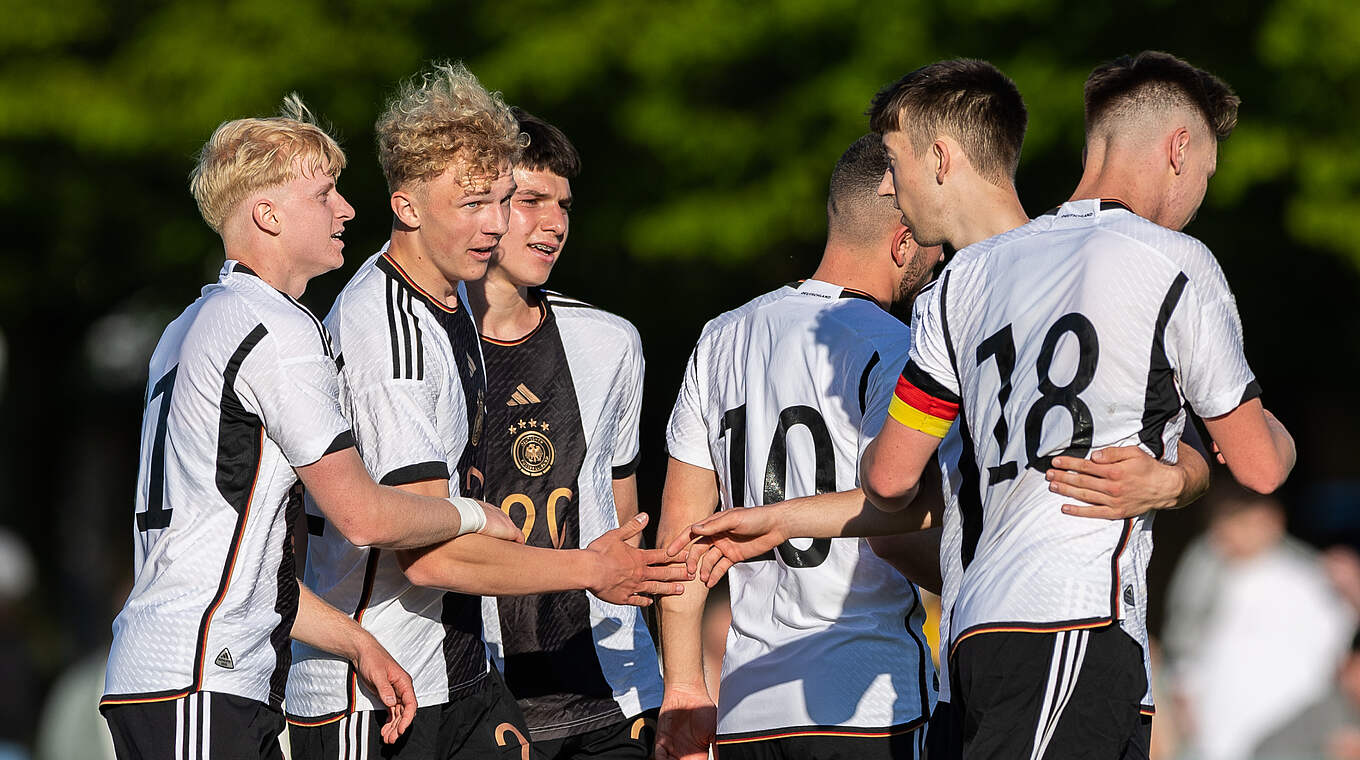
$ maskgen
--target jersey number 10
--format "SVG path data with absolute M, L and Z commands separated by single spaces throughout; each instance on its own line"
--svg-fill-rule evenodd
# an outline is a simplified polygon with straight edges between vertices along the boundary
M 836 492 L 835 457 L 833 444 L 828 428 L 818 410 L 808 406 L 799 405 L 782 409 L 770 447 L 764 477 L 763 506 L 784 501 L 787 477 L 787 433 L 791 428 L 801 425 L 808 431 L 813 441 L 815 460 L 815 490 L 817 494 Z M 732 507 L 742 507 L 745 503 L 746 408 L 745 404 L 723 413 L 721 435 L 729 437 L 729 476 Z M 797 549 L 788 540 L 776 547 L 777 553 L 787 566 L 795 568 L 817 567 L 825 562 L 831 546 L 831 539 L 814 539 L 808 549 Z M 750 561 L 773 560 L 773 556 L 765 554 Z

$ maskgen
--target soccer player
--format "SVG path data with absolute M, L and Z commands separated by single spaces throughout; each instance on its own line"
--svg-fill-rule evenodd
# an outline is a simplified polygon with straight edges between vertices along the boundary
M 788 497 L 835 494 L 861 513 L 864 497 L 855 493 L 857 457 L 884 419 L 898 365 L 906 360 L 905 326 L 885 310 L 894 302 L 907 299 L 927 280 L 942 250 L 919 247 L 889 200 L 876 194 L 887 161 L 876 135 L 856 141 L 838 161 L 829 184 L 827 243 L 813 278 L 781 287 L 709 322 L 690 359 L 666 437 L 670 456 L 662 509 L 662 535 L 671 536 L 711 513 L 719 501 L 725 509 L 775 503 Z M 732 614 L 716 720 L 716 748 L 722 758 L 817 757 L 835 753 L 857 757 L 916 757 L 932 699 L 932 668 L 923 633 L 924 611 L 917 588 L 870 551 L 863 539 L 791 540 L 730 570 Z M 660 600 L 665 692 L 658 728 L 657 756 L 663 758 L 703 757 L 715 732 L 715 717 L 702 676 L 699 631 L 705 586 L 696 582 L 681 596 Z M 869 508 L 867 518 L 878 521 L 882 534 L 907 531 L 904 515 L 882 515 Z
M 326 319 L 342 363 L 340 391 L 366 466 L 379 481 L 419 495 L 482 495 L 486 478 L 485 454 L 492 431 L 486 424 L 486 377 L 481 350 L 462 284 L 481 277 L 506 228 L 515 182 L 511 169 L 522 148 L 522 135 L 510 110 L 461 65 L 440 64 L 404 84 L 377 122 L 378 146 L 394 219 L 390 243 L 364 263 L 342 292 Z M 603 535 L 584 549 L 555 551 L 484 539 L 392 553 L 344 540 L 323 516 L 308 509 L 308 581 L 322 597 L 354 616 L 411 672 L 420 705 L 410 731 L 387 756 L 407 758 L 519 756 L 527 741 L 524 719 L 498 673 L 488 665 L 481 623 L 481 599 L 464 594 L 521 594 L 586 588 L 612 602 L 650 604 L 649 593 L 674 593 L 677 585 L 660 581 L 684 571 L 645 568 L 650 555 L 624 543 L 643 529 L 645 515 Z M 315 648 L 299 645 L 288 688 L 290 735 L 295 758 L 326 758 L 345 752 L 366 756 L 380 751 L 372 730 L 386 719 L 386 706 L 358 685 L 348 664 Z
M 354 212 L 335 186 L 346 159 L 336 142 L 316 125 L 295 94 L 285 101 L 282 117 L 234 120 L 220 125 L 202 149 L 190 186 L 205 221 L 222 237 L 227 260 L 218 279 L 165 330 L 150 362 L 134 524 L 135 586 L 116 620 L 102 705 L 119 758 L 280 758 L 281 708 L 289 662 L 289 636 L 340 656 L 375 693 L 391 717 L 380 732 L 389 743 L 408 726 L 415 708 L 411 680 L 370 634 L 297 583 L 290 530 L 301 503 L 295 488 L 300 479 L 337 532 L 357 543 L 395 548 L 425 545 L 485 527 L 514 538 L 514 526 L 471 499 L 432 499 L 376 485 L 365 472 L 338 399 L 336 360 L 322 323 L 297 301 L 312 277 L 342 265 L 342 229 Z
M 891 181 L 906 221 L 927 220 L 919 235 L 960 247 L 938 284 L 914 304 L 911 357 L 898 384 L 891 418 L 861 459 L 861 482 L 871 501 L 889 512 L 910 503 L 921 470 L 955 420 L 964 443 L 960 492 L 962 577 L 950 626 L 951 693 L 966 756 L 1118 756 L 1146 751 L 1146 698 L 1145 570 L 1151 547 L 1151 513 L 1063 504 L 1063 488 L 1045 479 L 1096 448 L 1135 444 L 1164 459 L 1185 425 L 1185 402 L 1202 417 L 1233 477 L 1256 490 L 1271 491 L 1282 483 L 1294 461 L 1293 439 L 1260 405 L 1258 387 L 1242 353 L 1240 321 L 1222 272 L 1206 247 L 1180 232 L 1201 201 L 1216 162 L 1217 144 L 1234 126 L 1238 100 L 1221 80 L 1167 54 L 1145 53 L 1096 68 L 1087 83 L 1087 140 L 1083 178 L 1072 201 L 1006 234 L 976 223 L 979 208 L 1008 205 L 1023 132 L 1023 106 L 1016 91 L 1011 108 L 981 118 L 973 91 L 1015 89 L 996 69 L 975 60 L 933 64 L 908 75 L 876 97 L 870 118 L 892 157 Z
M 486 476 L 488 502 L 501 505 L 522 527 L 529 546 L 572 550 L 635 518 L 639 511 L 635 473 L 640 456 L 638 433 L 644 366 L 639 334 L 630 322 L 582 302 L 542 289 L 567 242 L 573 197 L 571 183 L 581 168 L 577 151 L 560 129 L 520 109 L 512 109 L 529 142 L 513 170 L 515 185 L 508 226 L 484 278 L 467 286 L 481 334 L 488 381 Z M 656 713 L 663 691 L 656 653 L 644 620 L 635 607 L 607 603 L 577 591 L 486 599 L 483 606 L 488 643 L 524 713 L 536 753 L 546 758 L 646 758 L 651 756 Z

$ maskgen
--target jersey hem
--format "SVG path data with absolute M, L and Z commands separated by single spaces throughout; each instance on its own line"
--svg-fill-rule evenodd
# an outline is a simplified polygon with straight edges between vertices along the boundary
M 845 726 L 830 726 L 814 725 L 769 729 L 760 731 L 723 734 L 719 734 L 714 742 L 718 745 L 731 744 L 810 736 L 825 736 L 845 738 L 883 738 L 912 732 L 925 725 L 928 720 L 928 716 L 921 716 L 909 722 L 881 728 L 868 728 Z
M 957 648 L 963 641 L 976 635 L 992 633 L 1048 633 L 1099 628 L 1119 622 L 1113 617 L 1103 617 L 1051 622 L 1053 623 L 1007 622 L 984 623 L 972 627 L 960 633 L 950 645 L 949 656 L 953 657 L 957 652 Z
M 623 715 L 622 711 L 615 706 L 613 712 L 600 714 L 564 723 L 557 723 L 550 725 L 536 726 L 529 722 L 526 716 L 531 741 L 542 741 L 555 740 L 590 732 L 605 727 L 625 723 L 632 719 Z

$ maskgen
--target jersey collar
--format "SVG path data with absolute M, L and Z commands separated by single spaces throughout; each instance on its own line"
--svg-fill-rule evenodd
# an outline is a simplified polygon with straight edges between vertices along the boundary
M 425 303 L 431 309 L 432 313 L 439 313 L 454 314 L 458 312 L 463 296 L 460 291 L 454 307 L 449 307 L 419 286 L 388 252 L 388 245 L 384 245 L 374 265 L 401 286 L 411 291 L 412 295 Z
M 805 279 L 790 283 L 786 286 L 799 292 L 817 296 L 828 299 L 839 299 L 852 298 L 870 301 L 879 306 L 877 299 L 865 292 L 855 289 L 841 286 L 831 283 L 813 279 Z
M 1084 199 L 1067 202 L 1046 212 L 1041 216 L 1076 216 L 1080 217 L 1092 215 L 1096 212 L 1101 212 L 1115 210 L 1122 210 L 1133 213 L 1131 207 L 1125 202 L 1116 198 L 1104 198 L 1100 199 Z

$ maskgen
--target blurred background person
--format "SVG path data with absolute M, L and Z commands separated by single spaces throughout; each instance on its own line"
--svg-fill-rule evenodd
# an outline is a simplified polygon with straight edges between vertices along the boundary
M 1255 746 L 1328 689 L 1355 627 L 1356 613 L 1339 595 L 1324 569 L 1317 552 L 1286 533 L 1284 508 L 1276 498 L 1252 493 L 1221 476 L 1207 501 L 1210 522 L 1206 533 L 1188 546 L 1171 581 L 1162 641 L 1175 697 L 1177 726 L 1183 738 L 1179 756 L 1199 760 L 1240 760 L 1249 756 Z

